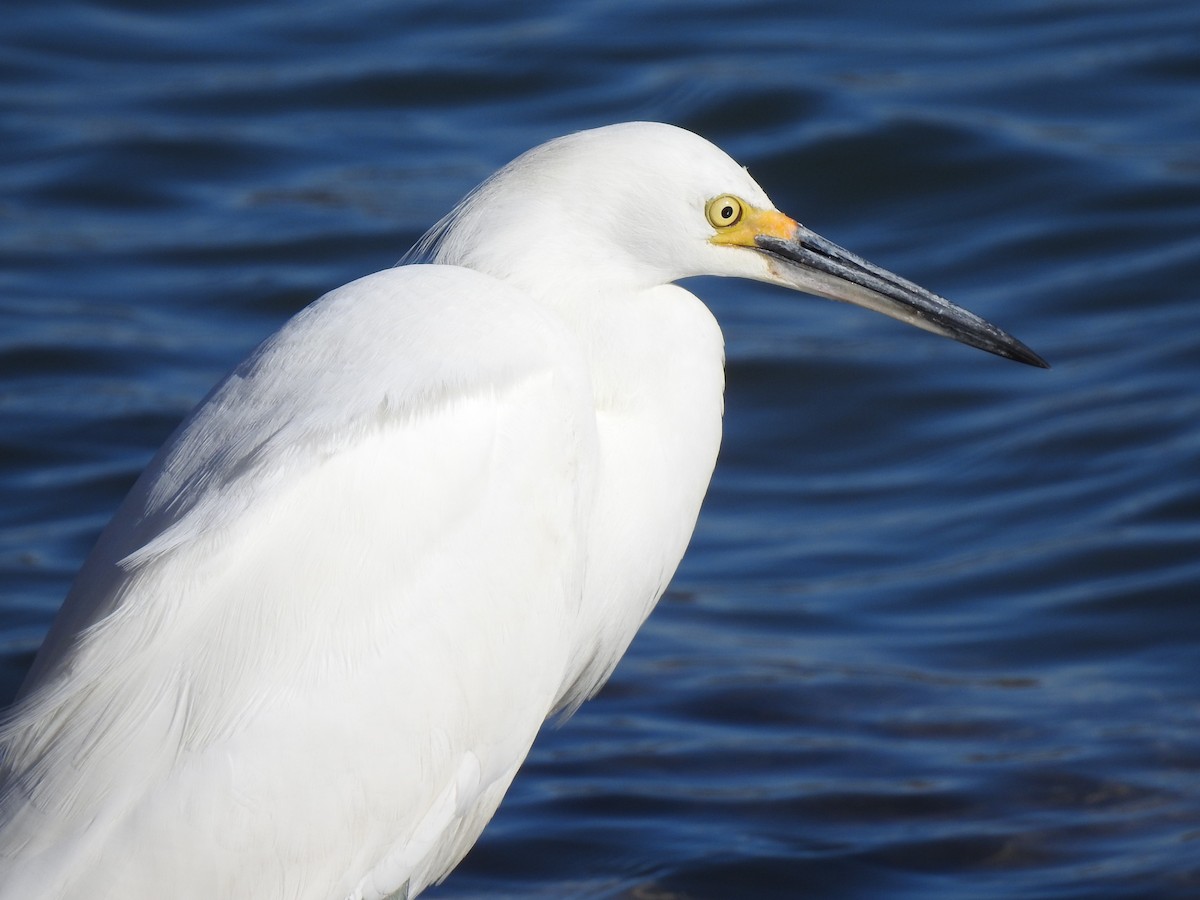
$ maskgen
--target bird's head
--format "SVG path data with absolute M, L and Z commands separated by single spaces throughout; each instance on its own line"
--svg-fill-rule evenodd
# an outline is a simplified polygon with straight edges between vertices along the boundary
M 864 307 L 998 355 L 1043 368 L 1047 363 L 1022 343 L 981 318 L 823 238 L 778 210 L 746 170 L 713 144 L 686 130 L 658 123 L 625 123 L 567 135 L 526 152 L 482 184 L 426 237 L 421 245 L 433 261 L 472 267 L 543 295 L 570 293 L 597 296 L 633 292 L 697 275 L 744 277 Z

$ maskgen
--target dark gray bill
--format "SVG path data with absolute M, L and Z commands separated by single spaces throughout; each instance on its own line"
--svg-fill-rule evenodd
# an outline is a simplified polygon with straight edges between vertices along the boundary
M 756 243 L 772 262 L 772 271 L 781 284 L 831 299 L 853 303 L 994 354 L 1037 367 L 1050 368 L 1043 359 L 1015 338 L 976 315 L 927 290 L 857 256 L 800 225 L 792 238 L 786 239 L 765 235 L 756 237 Z

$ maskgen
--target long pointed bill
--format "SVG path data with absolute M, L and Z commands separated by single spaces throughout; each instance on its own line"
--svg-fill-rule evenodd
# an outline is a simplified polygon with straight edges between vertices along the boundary
M 774 228 L 759 230 L 753 237 L 754 244 L 768 258 L 772 275 L 779 284 L 831 299 L 853 303 L 994 354 L 1034 366 L 1050 368 L 1043 359 L 1015 338 L 976 315 L 925 289 L 863 259 L 796 223 L 794 228 L 780 229 L 778 219 L 787 218 L 775 212 Z M 781 231 L 792 232 L 785 237 L 778 236 Z

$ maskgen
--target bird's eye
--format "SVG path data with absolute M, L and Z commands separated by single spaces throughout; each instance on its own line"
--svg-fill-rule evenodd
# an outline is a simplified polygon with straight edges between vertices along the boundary
M 711 225 L 716 228 L 726 228 L 739 222 L 742 217 L 744 208 L 742 201 L 732 195 L 722 195 L 709 201 L 706 208 L 706 215 Z

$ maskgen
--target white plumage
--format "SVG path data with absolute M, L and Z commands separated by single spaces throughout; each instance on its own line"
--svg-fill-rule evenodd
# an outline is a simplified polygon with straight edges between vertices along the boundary
M 745 171 L 707 141 L 668 125 L 628 124 L 569 136 L 531 151 L 497 174 L 435 229 L 425 248 L 434 263 L 384 270 L 334 290 L 295 317 L 213 390 L 176 432 L 140 478 L 82 569 L 1 733 L 0 898 L 376 898 L 414 895 L 454 867 L 490 818 L 548 714 L 575 706 L 602 685 L 669 581 L 690 538 L 719 446 L 723 383 L 721 334 L 705 306 L 671 281 L 694 274 L 742 275 L 858 302 L 1027 363 L 1041 360 L 994 327 L 876 268 L 833 273 L 804 257 L 808 232 L 777 212 Z M 866 264 L 827 243 L 817 249 L 840 266 Z

